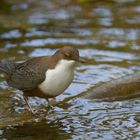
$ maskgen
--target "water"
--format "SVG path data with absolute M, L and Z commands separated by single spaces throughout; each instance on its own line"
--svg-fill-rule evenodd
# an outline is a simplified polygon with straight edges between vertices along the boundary
M 129 74 L 138 72 L 140 68 L 139 56 L 140 50 L 140 31 L 139 27 L 140 21 L 140 4 L 139 0 L 124 0 L 120 1 L 114 0 L 100 2 L 95 0 L 91 1 L 79 0 L 75 1 L 69 0 L 44 0 L 40 1 L 34 0 L 25 0 L 24 2 L 20 0 L 7 1 L 2 0 L 0 8 L 0 59 L 7 57 L 19 61 L 38 56 L 45 55 L 50 55 L 54 53 L 56 49 L 66 45 L 74 46 L 79 48 L 80 55 L 87 60 L 87 63 L 78 66 L 76 72 L 75 79 L 69 88 L 60 96 L 56 97 L 54 109 L 50 111 L 47 110 L 46 105 L 46 101 L 41 99 L 31 98 L 30 102 L 32 106 L 37 112 L 35 116 L 30 114 L 19 91 L 8 87 L 1 75 L 0 84 L 0 110 L 1 114 L 0 119 L 0 139 L 21 140 L 51 140 L 55 139 L 64 140 L 77 140 L 81 139 L 86 140 L 97 139 L 101 140 L 124 139 L 131 139 L 138 140 L 140 136 L 140 117 L 139 119 L 140 111 L 140 102 L 139 98 L 128 99 L 121 101 L 96 101 L 79 98 L 73 99 L 82 93 L 87 93 L 97 84 Z

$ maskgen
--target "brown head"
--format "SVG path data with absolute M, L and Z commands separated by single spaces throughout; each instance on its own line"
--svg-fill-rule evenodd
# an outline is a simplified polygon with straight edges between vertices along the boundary
M 73 60 L 77 62 L 82 62 L 79 56 L 79 52 L 77 48 L 75 47 L 70 46 L 66 46 L 62 48 L 57 51 L 54 55 L 55 56 L 59 57 L 59 59 L 69 60 Z

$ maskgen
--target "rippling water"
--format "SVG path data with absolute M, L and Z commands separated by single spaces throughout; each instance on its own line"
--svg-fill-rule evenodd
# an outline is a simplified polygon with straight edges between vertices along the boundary
M 34 57 L 44 55 L 50 55 L 54 53 L 56 49 L 66 45 L 74 46 L 79 48 L 80 55 L 87 60 L 86 64 L 77 66 L 75 79 L 69 88 L 65 92 L 65 93 L 57 97 L 55 102 L 59 102 L 52 111 L 46 111 L 46 104 L 45 100 L 31 98 L 30 101 L 34 109 L 39 110 L 35 116 L 30 115 L 19 91 L 8 87 L 1 75 L 0 84 L 0 114 L 1 112 L 0 121 L 0 139 L 27 140 L 32 140 L 36 139 L 41 140 L 50 140 L 57 139 L 61 140 L 68 139 L 76 140 L 81 139 L 85 140 L 96 139 L 102 140 L 123 139 L 130 139 L 139 140 L 140 136 L 140 116 L 140 102 L 139 98 L 120 101 L 101 101 L 96 101 L 78 98 L 72 99 L 73 97 L 77 97 L 82 93 L 86 93 L 96 85 L 102 82 L 104 82 L 129 74 L 138 72 L 140 68 L 140 40 L 140 0 L 124 0 L 120 1 L 114 0 L 106 0 L 101 2 L 96 0 L 91 1 L 81 0 L 51 0 L 53 1 L 45 0 L 40 1 L 34 0 L 25 0 L 24 2 L 15 0 L 2 0 L 0 8 L 0 59 L 5 58 L 3 57 L 13 58 L 17 61 L 25 60 L 30 57 Z

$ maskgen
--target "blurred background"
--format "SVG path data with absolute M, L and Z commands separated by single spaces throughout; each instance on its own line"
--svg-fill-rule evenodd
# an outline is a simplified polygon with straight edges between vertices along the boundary
M 67 45 L 79 48 L 80 55 L 87 60 L 87 63 L 77 67 L 75 79 L 70 87 L 66 90 L 64 94 L 57 97 L 55 100 L 62 103 L 56 106 L 55 106 L 53 111 L 44 111 L 46 102 L 40 99 L 30 99 L 32 106 L 38 110 L 38 116 L 33 116 L 29 113 L 22 97 L 17 90 L 8 87 L 1 74 L 0 83 L 0 139 L 21 140 L 57 140 L 86 140 L 97 139 L 101 140 L 124 139 L 130 139 L 139 140 L 140 136 L 140 128 L 138 116 L 140 115 L 140 102 L 139 98 L 120 101 L 103 101 L 103 102 L 88 100 L 79 98 L 71 100 L 72 97 L 77 97 L 81 94 L 85 94 L 92 90 L 94 86 L 102 82 L 105 82 L 128 74 L 140 72 L 140 0 L 65 0 L 0 0 L 0 59 L 7 58 L 15 58 L 15 61 L 19 61 L 38 56 L 47 55 L 51 55 L 57 49 Z M 43 113 L 39 110 L 43 109 Z

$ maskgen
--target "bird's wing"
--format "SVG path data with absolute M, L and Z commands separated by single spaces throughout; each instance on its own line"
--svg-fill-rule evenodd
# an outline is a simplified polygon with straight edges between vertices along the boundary
M 15 71 L 14 70 L 17 65 L 16 63 L 13 63 L 7 59 L 4 59 L 0 61 L 0 73 L 4 73 L 8 75 L 9 75 L 13 72 L 11 71 Z
M 24 91 L 29 90 L 31 90 L 38 86 L 38 84 L 40 84 L 43 80 L 44 82 L 45 76 L 45 74 L 48 68 L 47 62 L 46 64 L 43 60 L 42 62 L 43 57 L 40 57 L 40 59 L 33 58 L 23 63 L 18 65 L 16 68 L 15 72 L 11 75 L 7 81 L 7 83 L 11 86 Z

